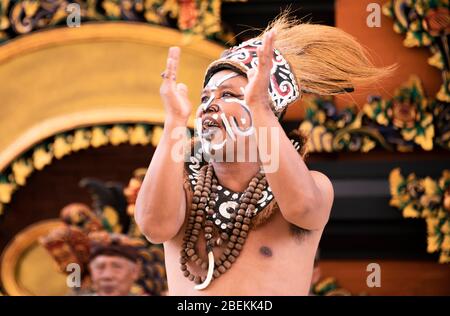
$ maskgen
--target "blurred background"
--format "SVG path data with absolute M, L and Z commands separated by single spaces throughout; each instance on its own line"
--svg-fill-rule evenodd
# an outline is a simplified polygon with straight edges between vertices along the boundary
M 73 203 L 84 203 L 101 221 L 105 230 L 124 233 L 139 238 L 132 219 L 134 196 L 139 187 L 143 168 L 147 167 L 161 135 L 164 113 L 159 96 L 160 74 L 164 68 L 168 47 L 175 45 L 182 47 L 179 81 L 187 83 L 193 105 L 198 104 L 205 67 L 228 47 L 254 36 L 284 9 L 290 8 L 293 15 L 308 21 L 339 27 L 359 40 L 371 53 L 374 63 L 380 66 L 399 65 L 395 75 L 373 87 L 358 89 L 352 94 L 333 98 L 305 97 L 301 103 L 290 107 L 281 124 L 288 134 L 300 130 L 309 134 L 307 166 L 329 176 L 334 184 L 335 198 L 331 217 L 322 238 L 316 264 L 313 292 L 318 295 L 450 295 L 450 142 L 449 1 L 383 0 L 300 0 L 296 1 L 264 0 L 232 1 L 228 0 L 126 0 L 67 1 L 63 0 L 0 0 L 0 292 L 4 295 L 67 295 L 65 275 L 40 240 L 63 223 L 59 211 Z M 151 266 L 145 282 L 136 286 L 136 293 L 164 294 L 162 248 L 147 244 Z M 366 281 L 372 270 L 367 268 L 371 262 L 381 267 L 381 287 L 369 287 Z

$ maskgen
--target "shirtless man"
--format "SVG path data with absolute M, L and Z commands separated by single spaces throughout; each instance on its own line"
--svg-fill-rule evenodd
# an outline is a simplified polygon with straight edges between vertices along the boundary
M 202 103 L 197 112 L 197 118 L 202 123 L 197 131 L 202 142 L 203 153 L 225 152 L 230 146 L 235 148 L 238 139 L 244 139 L 245 151 L 250 150 L 250 138 L 257 139 L 258 160 L 241 162 L 213 159 L 202 168 L 172 158 L 172 148 L 180 141 L 171 134 L 175 129 L 185 128 L 192 109 L 187 97 L 187 87 L 175 81 L 181 51 L 176 47 L 170 48 L 160 92 L 166 112 L 163 136 L 155 152 L 137 199 L 135 217 L 140 228 L 152 243 L 164 243 L 169 295 L 308 295 L 310 287 L 315 254 L 333 203 L 333 189 L 330 180 L 322 173 L 308 169 L 303 159 L 281 127 L 279 118 L 289 104 L 300 97 L 301 92 L 333 94 L 351 90 L 354 84 L 372 81 L 385 75 L 389 70 L 376 68 L 368 62 L 359 44 L 343 32 L 331 27 L 300 24 L 280 18 L 258 39 L 251 40 L 231 50 L 208 68 L 202 95 Z M 277 155 L 277 169 L 262 162 L 263 148 L 267 148 L 271 156 Z M 276 129 L 276 133 L 267 138 L 258 136 L 263 128 Z M 216 135 L 222 135 L 226 141 L 219 147 Z M 304 51 L 295 53 L 302 61 L 293 56 L 293 45 Z M 228 123 L 234 119 L 242 123 L 243 127 Z M 295 64 L 300 62 L 302 69 L 296 68 Z M 261 143 L 261 138 L 267 142 L 264 147 Z M 312 71 L 305 67 L 309 62 Z M 324 56 L 314 56 L 323 51 Z M 337 54 L 333 59 L 328 54 Z

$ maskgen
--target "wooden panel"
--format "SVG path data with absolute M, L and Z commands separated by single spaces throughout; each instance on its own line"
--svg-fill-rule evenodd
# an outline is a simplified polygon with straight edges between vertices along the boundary
M 450 269 L 448 265 L 439 264 L 434 262 L 420 261 L 405 261 L 383 260 L 372 259 L 374 260 L 320 260 L 320 267 L 322 277 L 332 276 L 336 278 L 340 286 L 349 290 L 352 294 L 385 295 L 450 295 Z M 371 288 L 367 287 L 366 282 L 367 276 L 371 273 L 366 271 L 367 265 L 372 262 L 377 262 L 381 268 L 381 287 L 377 288 Z
M 371 0 L 336 0 L 335 4 L 336 26 L 351 34 L 365 47 L 371 52 L 375 64 L 381 66 L 397 63 L 399 67 L 394 76 L 383 81 L 378 85 L 369 88 L 364 90 L 356 91 L 348 96 L 341 96 L 336 98 L 339 107 L 355 102 L 362 106 L 366 101 L 368 94 L 379 94 L 387 98 L 393 95 L 395 89 L 404 83 L 408 79 L 411 74 L 417 74 L 424 83 L 424 89 L 429 96 L 434 96 L 439 89 L 441 82 L 440 72 L 435 68 L 427 64 L 427 60 L 431 55 L 428 48 L 407 48 L 403 46 L 404 35 L 397 34 L 392 30 L 393 23 L 391 19 L 383 15 L 381 19 L 381 27 L 369 28 L 365 22 L 369 13 L 366 10 L 368 3 L 375 3 Z M 381 5 L 388 1 L 378 1 L 374 2 Z
M 442 175 L 442 171 L 447 168 L 450 157 L 448 152 L 416 153 L 402 154 L 376 151 L 368 155 L 359 153 L 333 154 L 324 155 L 314 154 L 309 157 L 307 163 L 310 169 L 323 172 L 330 178 L 334 186 L 335 196 L 330 219 L 322 237 L 321 244 L 323 250 L 322 259 L 361 259 L 375 257 L 382 259 L 438 260 L 438 254 L 430 254 L 426 252 L 427 244 L 427 235 L 425 219 L 404 219 L 399 210 L 389 205 L 390 195 L 388 179 L 390 171 L 400 166 L 403 174 L 414 172 L 420 177 L 430 176 L 437 179 Z

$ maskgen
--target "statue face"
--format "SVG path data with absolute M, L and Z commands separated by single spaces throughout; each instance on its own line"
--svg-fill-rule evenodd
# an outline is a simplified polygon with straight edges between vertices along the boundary
M 118 256 L 99 255 L 92 260 L 89 265 L 92 282 L 94 288 L 99 296 L 124 296 L 129 295 L 131 289 L 134 283 L 137 279 L 139 275 L 139 265 L 125 258 Z
M 60 243 L 50 248 L 49 249 L 50 254 L 53 256 L 58 265 L 61 272 L 66 272 L 66 269 L 69 264 L 74 263 L 80 264 L 80 263 L 78 259 L 74 254 L 72 250 L 68 244 L 63 242 Z

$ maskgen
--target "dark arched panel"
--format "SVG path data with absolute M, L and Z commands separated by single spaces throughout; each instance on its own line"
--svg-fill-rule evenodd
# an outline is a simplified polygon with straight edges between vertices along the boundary
M 8 242 L 21 230 L 35 222 L 51 218 L 57 218 L 62 207 L 70 203 L 79 202 L 90 204 L 91 200 L 88 192 L 78 186 L 79 181 L 86 177 L 94 177 L 104 181 L 117 181 L 126 185 L 135 169 L 148 166 L 154 151 L 152 145 L 142 146 L 134 146 L 127 144 L 116 146 L 110 145 L 98 148 L 91 148 L 74 153 L 59 160 L 54 159 L 51 165 L 47 166 L 41 171 L 35 171 L 27 180 L 27 184 L 14 193 L 11 203 L 7 205 L 5 213 L 0 219 L 0 254 Z

